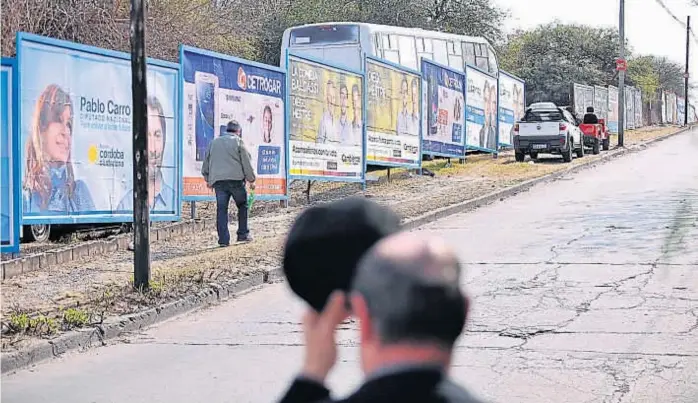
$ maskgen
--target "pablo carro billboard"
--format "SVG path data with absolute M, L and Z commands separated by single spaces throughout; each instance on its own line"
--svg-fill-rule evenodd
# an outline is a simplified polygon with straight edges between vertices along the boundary
M 498 90 L 497 79 L 471 67 L 466 67 L 467 86 L 466 105 L 466 127 L 467 139 L 466 144 L 468 148 L 494 152 L 497 150 L 498 140 L 499 134 L 497 130 L 497 98 Z
M 287 63 L 290 105 L 289 176 L 308 179 L 360 182 L 364 180 L 363 148 L 364 144 L 363 97 L 364 79 L 361 73 L 344 70 L 290 55 Z
M 427 111 L 426 118 L 426 131 L 423 135 L 422 145 L 424 154 L 429 154 L 447 157 L 464 158 L 465 138 L 465 116 L 464 112 L 465 104 L 465 75 L 445 67 L 423 59 L 422 64 L 422 72 L 426 87 Z
M 18 165 L 18 148 L 15 142 L 16 120 L 16 97 L 14 61 L 3 58 L 0 73 L 0 148 L 0 246 L 0 250 L 4 253 L 15 253 L 19 251 L 19 230 L 20 221 L 19 198 L 20 188 Z
M 285 102 L 285 73 L 278 68 L 259 64 L 208 51 L 182 46 L 180 50 L 183 84 L 183 121 L 184 125 L 183 188 L 185 200 L 200 200 L 213 199 L 213 192 L 208 188 L 201 174 L 201 167 L 211 140 L 225 133 L 228 122 L 237 121 L 242 129 L 241 137 L 251 157 L 251 163 L 257 177 L 255 193 L 259 199 L 285 199 L 287 194 L 286 175 Z
M 516 122 L 523 118 L 525 107 L 525 82 L 503 71 L 500 71 L 499 80 L 499 144 L 505 146 L 509 146 L 513 145 L 513 128 Z
M 366 159 L 368 164 L 381 165 L 419 167 L 421 158 L 420 134 L 421 130 L 421 77 L 418 73 L 405 70 L 367 57 L 366 61 L 367 111 L 366 117 L 367 147 Z
M 131 221 L 133 212 L 133 178 L 131 66 L 129 54 L 115 52 L 21 33 L 18 37 L 19 67 L 22 71 L 20 113 L 22 150 L 23 218 L 25 223 L 63 223 L 117 221 Z M 180 212 L 179 190 L 180 186 L 179 159 L 180 141 L 177 115 L 179 70 L 176 64 L 149 60 L 147 68 L 147 124 L 149 171 L 149 203 L 153 220 L 177 220 Z

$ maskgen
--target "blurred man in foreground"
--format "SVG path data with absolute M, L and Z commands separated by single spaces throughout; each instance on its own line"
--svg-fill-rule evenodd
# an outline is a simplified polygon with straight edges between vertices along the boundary
M 460 269 L 458 261 L 453 252 L 439 240 L 421 238 L 409 233 L 398 233 L 382 239 L 367 253 L 358 265 L 349 296 L 352 313 L 360 322 L 360 345 L 362 369 L 366 377 L 361 387 L 353 394 L 340 402 L 477 402 L 470 394 L 449 380 L 446 374 L 451 362 L 453 346 L 463 329 L 468 308 L 468 301 L 459 288 Z M 334 334 L 337 327 L 349 316 L 344 292 L 334 292 L 321 314 L 311 309 L 303 317 L 306 346 L 306 355 L 302 371 L 281 402 L 333 402 L 324 383 L 337 358 L 337 351 Z

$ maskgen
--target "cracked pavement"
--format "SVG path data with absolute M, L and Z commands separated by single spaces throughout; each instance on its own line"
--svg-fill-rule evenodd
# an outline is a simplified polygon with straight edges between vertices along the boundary
M 466 270 L 462 285 L 474 300 L 467 331 L 458 342 L 451 376 L 480 396 L 490 402 L 600 402 L 609 403 L 698 402 L 698 157 L 698 129 L 612 162 L 535 187 L 531 191 L 470 213 L 451 216 L 417 230 L 441 235 L 457 248 Z M 109 346 L 67 356 L 2 378 L 2 402 L 38 403 L 43 402 L 270 402 L 282 393 L 300 365 L 304 344 L 299 321 L 304 306 L 281 284 L 273 284 L 219 306 L 179 318 Z M 347 394 L 361 382 L 355 324 L 347 323 L 339 332 L 340 360 L 329 380 L 336 395 Z

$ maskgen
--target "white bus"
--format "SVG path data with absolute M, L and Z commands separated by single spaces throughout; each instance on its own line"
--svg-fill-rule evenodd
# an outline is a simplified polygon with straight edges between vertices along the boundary
M 305 56 L 321 60 L 335 65 L 361 71 L 362 67 L 362 53 L 389 61 L 416 70 L 421 70 L 421 57 L 453 68 L 459 71 L 464 71 L 466 65 L 473 65 L 498 77 L 498 66 L 494 49 L 485 38 L 442 33 L 415 28 L 408 28 L 360 23 L 330 23 L 312 24 L 288 28 L 283 35 L 280 66 L 285 69 L 287 49 L 300 56 Z

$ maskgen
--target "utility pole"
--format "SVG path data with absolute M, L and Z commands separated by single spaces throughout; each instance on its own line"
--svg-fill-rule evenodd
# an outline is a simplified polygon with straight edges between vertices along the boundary
M 619 98 L 618 107 L 619 111 L 618 146 L 623 148 L 624 142 L 625 114 L 626 110 L 625 105 L 625 92 L 624 88 L 625 84 L 625 72 L 624 68 L 618 68 L 619 72 Z M 625 63 L 625 20 L 624 16 L 625 12 L 625 0 L 620 0 L 619 26 L 620 44 L 620 51 L 619 58 L 621 63 Z
M 134 285 L 136 289 L 145 290 L 149 287 L 150 269 L 149 229 L 150 225 L 148 185 L 148 175 L 147 100 L 145 37 L 145 0 L 131 0 L 130 28 L 132 84 L 133 136 L 133 185 L 134 227 Z
M 690 24 L 691 20 L 691 16 L 687 16 L 687 21 L 686 47 L 686 55 L 685 76 L 684 74 L 685 82 L 685 91 L 684 98 L 685 105 L 684 122 L 684 126 L 688 126 L 689 104 L 689 74 L 690 52 L 691 28 Z

